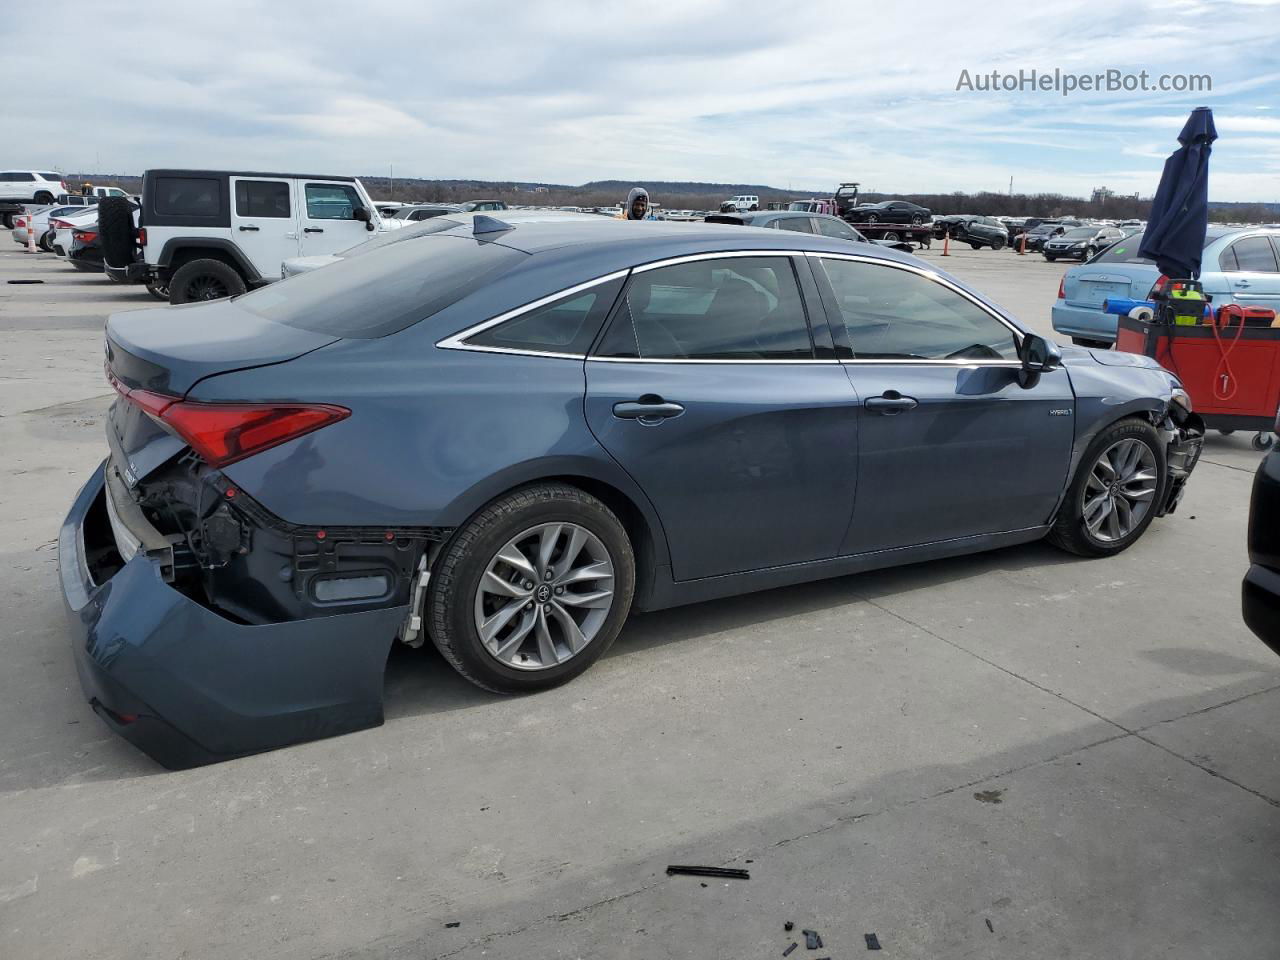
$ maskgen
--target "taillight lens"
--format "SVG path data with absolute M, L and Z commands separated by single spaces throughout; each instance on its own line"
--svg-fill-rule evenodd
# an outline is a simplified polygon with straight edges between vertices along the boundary
M 1154 299 L 1159 293 L 1163 292 L 1170 279 L 1166 275 L 1161 274 L 1151 288 L 1148 294 L 1148 299 Z
M 145 227 L 138 228 L 136 233 L 137 237 L 137 242 L 139 246 L 144 247 L 147 245 L 147 232 Z
M 59 219 L 53 219 L 50 224 L 52 228 L 59 229 L 65 229 L 73 226 L 69 222 Z
M 88 231 L 74 231 L 73 235 L 82 243 L 87 244 L 97 242 L 98 235 L 96 232 Z
M 15 227 L 20 228 L 25 228 L 27 223 L 26 218 L 19 217 L 14 219 Z
M 1060 280 L 1057 296 L 1058 299 L 1065 299 L 1065 273 Z
M 187 401 L 144 390 L 128 389 L 112 376 L 111 381 L 117 391 L 153 418 L 169 426 L 210 466 L 222 467 L 347 418 L 350 414 L 349 408 L 327 404 L 218 403 Z

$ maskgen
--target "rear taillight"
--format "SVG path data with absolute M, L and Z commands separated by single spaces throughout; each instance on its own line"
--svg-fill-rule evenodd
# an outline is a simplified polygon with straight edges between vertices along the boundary
M 72 235 L 82 243 L 88 244 L 97 242 L 98 234 L 92 231 L 75 230 Z
M 1060 280 L 1060 282 L 1057 294 L 1057 299 L 1065 299 L 1065 274 Z
M 130 390 L 114 378 L 109 378 L 117 391 L 153 418 L 168 426 L 211 466 L 221 467 L 266 450 L 346 418 L 351 414 L 347 408 L 329 404 L 209 403 L 182 400 L 145 390 Z
M 1159 294 L 1163 292 L 1170 279 L 1166 275 L 1161 274 L 1151 288 L 1148 294 L 1148 299 L 1153 299 Z
M 69 228 L 73 225 L 67 221 L 59 219 L 53 219 L 50 223 L 50 227 L 57 229 L 64 229 Z
M 138 228 L 136 233 L 138 246 L 145 247 L 147 244 L 147 232 L 145 227 Z
M 26 218 L 19 217 L 14 219 L 14 224 L 16 228 L 25 228 L 27 224 Z

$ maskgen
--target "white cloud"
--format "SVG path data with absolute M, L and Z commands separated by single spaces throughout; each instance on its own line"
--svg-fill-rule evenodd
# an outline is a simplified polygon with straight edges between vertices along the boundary
M 1280 121 L 1257 113 L 1280 93 L 1280 73 L 1257 70 L 1280 54 L 1280 21 L 1272 4 L 1115 0 L 1103 6 L 1087 2 L 957 4 L 949 0 L 858 6 L 824 0 L 781 7 L 772 2 L 654 0 L 642 6 L 570 0 L 447 2 L 232 2 L 201 9 L 152 0 L 65 0 L 58 10 L 68 24 L 92 18 L 92 83 L 35 82 L 49 56 L 34 3 L 8 9 L 6 56 L 0 63 L 0 83 L 23 94 L 6 104 L 6 126 L 21 129 L 36 153 L 20 162 L 85 169 L 96 165 L 126 173 L 167 164 L 322 168 L 360 174 L 394 168 L 404 176 L 510 178 L 571 182 L 614 177 L 792 184 L 818 190 L 850 178 L 888 191 L 1006 189 L 1077 191 L 1101 184 L 1150 192 L 1191 106 L 1214 106 L 1220 133 L 1213 190 L 1219 199 L 1280 199 L 1266 151 L 1280 145 Z M 1054 69 L 1212 73 L 1212 94 L 957 93 L 959 71 Z

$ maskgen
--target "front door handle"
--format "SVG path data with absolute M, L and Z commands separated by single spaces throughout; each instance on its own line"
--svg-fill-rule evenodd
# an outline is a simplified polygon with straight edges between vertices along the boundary
M 616 403 L 613 407 L 614 416 L 621 419 L 634 419 L 644 423 L 657 423 L 664 419 L 677 417 L 683 413 L 685 408 L 681 404 L 663 401 L 659 398 L 650 401 L 626 402 Z
M 258 232 L 260 228 L 256 226 L 250 225 L 240 225 L 238 229 L 245 232 Z
M 915 398 L 903 396 L 896 391 L 886 391 L 882 396 L 870 397 L 864 401 L 864 405 L 869 411 L 883 415 L 897 415 L 918 406 L 918 402 Z
M 1237 287 L 1247 288 L 1251 285 L 1249 281 L 1245 280 L 1237 280 L 1234 285 Z
M 306 227 L 308 228 L 304 228 L 304 233 L 320 233 L 324 232 L 323 228 Z

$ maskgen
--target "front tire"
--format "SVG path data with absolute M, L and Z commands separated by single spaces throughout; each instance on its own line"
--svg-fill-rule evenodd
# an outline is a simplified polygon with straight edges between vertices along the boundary
M 621 629 L 631 606 L 635 581 L 634 555 L 623 525 L 605 504 L 578 488 L 559 483 L 540 483 L 513 491 L 489 503 L 457 532 L 440 558 L 427 601 L 427 616 L 433 641 L 452 666 L 472 683 L 494 692 L 510 694 L 542 690 L 564 683 L 585 671 L 609 648 Z
M 183 304 L 193 302 L 217 300 L 246 293 L 247 287 L 245 281 L 235 269 L 222 261 L 210 259 L 196 259 L 185 264 L 174 273 L 168 284 L 171 304 Z
M 1048 538 L 1051 543 L 1069 552 L 1085 557 L 1104 557 L 1120 553 L 1138 540 L 1154 518 L 1167 488 L 1167 467 L 1164 448 L 1154 427 L 1146 421 L 1125 419 L 1102 431 L 1089 446 L 1073 479 Z

